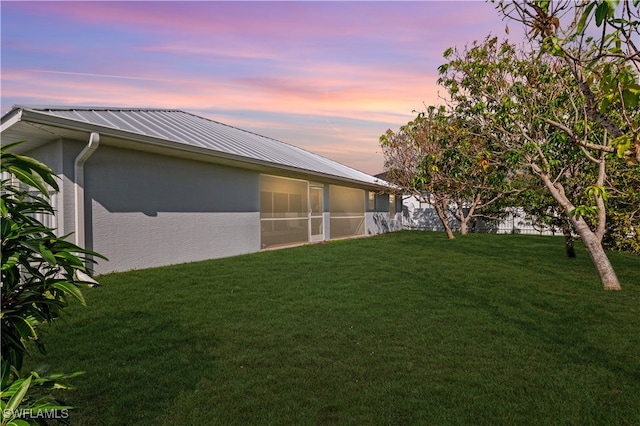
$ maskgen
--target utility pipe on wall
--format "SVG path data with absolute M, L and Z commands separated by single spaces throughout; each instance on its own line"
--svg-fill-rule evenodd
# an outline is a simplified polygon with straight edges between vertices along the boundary
M 88 143 L 76 158 L 74 164 L 74 188 L 75 210 L 75 244 L 81 248 L 85 248 L 85 213 L 84 190 L 84 165 L 86 161 L 98 147 L 100 138 L 98 133 L 92 131 Z

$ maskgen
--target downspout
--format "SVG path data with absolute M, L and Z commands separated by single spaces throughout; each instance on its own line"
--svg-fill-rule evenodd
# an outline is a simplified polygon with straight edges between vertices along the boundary
M 75 210 L 75 244 L 81 248 L 85 248 L 85 213 L 84 190 L 84 165 L 86 161 L 98 147 L 100 138 L 98 133 L 92 132 L 90 136 L 88 144 L 80 153 L 76 158 L 74 164 L 74 188 Z

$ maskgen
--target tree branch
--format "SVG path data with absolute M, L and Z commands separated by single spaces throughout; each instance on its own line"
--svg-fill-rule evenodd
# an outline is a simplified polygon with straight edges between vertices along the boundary
M 611 153 L 615 152 L 615 148 L 611 146 L 595 144 L 580 140 L 570 128 L 563 124 L 545 117 L 542 119 L 547 123 L 563 131 L 577 144 L 585 148 L 600 151 Z

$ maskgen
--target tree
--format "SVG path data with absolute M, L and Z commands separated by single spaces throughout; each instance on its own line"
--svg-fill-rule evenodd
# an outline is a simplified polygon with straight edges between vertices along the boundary
M 573 227 L 584 243 L 597 269 L 605 289 L 619 290 L 620 286 L 614 270 L 606 255 L 602 243 L 606 227 L 605 203 L 608 195 L 605 190 L 606 167 L 611 151 L 606 127 L 590 118 L 590 99 L 584 95 L 571 70 L 558 58 L 518 48 L 506 42 L 498 42 L 496 37 L 489 37 L 482 43 L 475 43 L 461 52 L 451 49 L 444 53 L 450 62 L 440 67 L 440 83 L 447 88 L 458 113 L 490 128 L 512 168 L 537 176 L 563 212 L 569 217 Z M 580 185 L 570 192 L 563 183 L 574 170 L 578 170 L 582 180 Z M 622 128 L 621 115 L 610 114 L 608 120 Z M 572 193 L 580 195 L 572 198 Z
M 446 233 L 449 239 L 455 238 L 448 219 L 449 199 L 448 194 L 437 191 L 433 180 L 424 178 L 424 173 L 430 169 L 424 165 L 424 159 L 438 150 L 437 135 L 439 131 L 439 124 L 443 119 L 444 109 L 429 106 L 426 113 L 419 113 L 415 120 L 410 121 L 396 132 L 388 129 L 386 133 L 379 138 L 385 160 L 384 166 L 386 179 L 406 193 L 410 193 L 418 199 L 434 207 Z
M 454 235 L 449 224 L 449 214 L 459 222 L 462 236 L 467 234 L 470 221 L 475 218 L 487 216 L 483 213 L 509 192 L 507 173 L 501 162 L 494 158 L 491 145 L 491 139 L 472 123 L 447 113 L 444 107 L 437 108 L 432 105 L 397 132 L 389 130 L 381 136 L 380 141 L 385 158 L 385 168 L 388 180 L 434 207 L 448 237 L 453 240 Z
M 24 356 L 28 353 L 29 345 L 33 344 L 45 355 L 46 347 L 38 333 L 39 326 L 57 319 L 70 300 L 74 299 L 84 304 L 81 287 L 97 285 L 84 265 L 87 256 L 105 258 L 98 254 L 78 247 L 66 240 L 66 236 L 59 237 L 36 218 L 40 215 L 50 215 L 54 213 L 49 200 L 49 187 L 57 191 L 58 187 L 53 172 L 43 164 L 31 158 L 8 152 L 14 145 L 2 146 L 1 153 L 1 166 L 2 176 L 0 205 L 2 238 L 1 269 L 2 284 L 1 339 L 1 378 L 2 424 L 26 424 L 19 417 L 32 411 L 49 412 L 71 408 L 49 395 L 52 390 L 67 388 L 60 381 L 73 376 L 57 375 L 42 377 L 35 371 L 23 376 L 21 372 Z
M 635 163 L 640 162 L 640 121 L 638 117 L 638 106 L 640 102 L 640 85 L 637 80 L 640 69 L 640 54 L 637 43 L 640 38 L 640 0 L 627 1 L 613 0 L 552 1 L 528 0 L 520 2 L 499 1 L 496 6 L 503 16 L 525 25 L 533 52 L 551 55 L 558 58 L 570 72 L 585 101 L 585 112 L 590 122 L 603 128 L 612 138 L 609 143 L 599 149 L 608 152 L 615 152 Z M 549 121 L 553 125 L 570 133 L 560 122 Z
M 608 246 L 640 253 L 640 222 L 637 209 L 639 198 L 638 180 L 640 173 L 640 115 L 638 106 L 640 102 L 640 85 L 637 78 L 640 73 L 640 54 L 638 48 L 640 37 L 640 0 L 624 1 L 615 0 L 547 1 L 528 0 L 521 2 L 497 1 L 497 8 L 504 17 L 525 25 L 532 51 L 557 57 L 570 72 L 585 100 L 585 113 L 591 125 L 605 129 L 609 142 L 597 148 L 589 147 L 625 158 L 631 166 L 627 168 L 612 162 L 606 165 L 607 172 L 612 178 L 606 178 L 609 202 L 607 209 L 608 224 L 605 242 Z M 571 129 L 564 127 L 560 121 L 548 121 L 553 125 L 571 135 Z

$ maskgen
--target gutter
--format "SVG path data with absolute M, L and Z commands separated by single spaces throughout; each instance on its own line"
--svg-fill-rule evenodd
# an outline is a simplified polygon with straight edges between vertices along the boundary
M 88 144 L 76 158 L 74 162 L 74 189 L 75 211 L 75 244 L 81 248 L 85 248 L 86 243 L 85 232 L 85 218 L 84 185 L 84 164 L 99 146 L 100 136 L 97 132 L 91 132 Z

